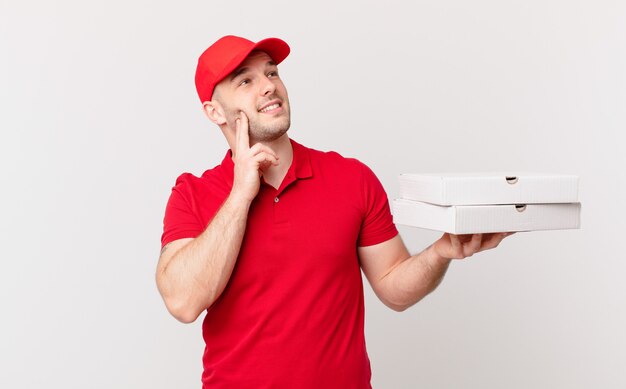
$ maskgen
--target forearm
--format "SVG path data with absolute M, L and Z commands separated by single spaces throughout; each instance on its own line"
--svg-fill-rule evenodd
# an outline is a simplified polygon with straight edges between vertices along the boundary
M 384 279 L 387 299 L 393 306 L 395 310 L 401 311 L 406 309 L 416 303 L 435 289 L 443 279 L 451 260 L 441 257 L 436 253 L 432 245 L 418 254 L 414 255 L 397 265 Z
M 168 308 L 180 320 L 186 322 L 194 321 L 201 312 L 209 307 L 221 294 L 230 278 L 239 253 L 245 230 L 250 202 L 231 193 L 202 234 L 179 250 L 161 271 L 161 292 Z

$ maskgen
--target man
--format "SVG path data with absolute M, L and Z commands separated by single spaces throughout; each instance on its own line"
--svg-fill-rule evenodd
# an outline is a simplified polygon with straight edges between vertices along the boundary
M 181 322 L 193 322 L 204 310 L 203 335 L 205 342 L 203 384 L 205 388 L 370 388 L 371 371 L 364 340 L 364 307 L 361 268 L 380 300 L 395 311 L 405 310 L 437 287 L 452 259 L 461 259 L 483 250 L 496 247 L 507 234 L 460 236 L 445 234 L 425 251 L 411 257 L 393 224 L 385 191 L 373 172 L 358 160 L 307 148 L 289 138 L 290 106 L 286 89 L 276 67 L 291 51 L 281 39 L 271 38 L 255 43 L 237 36 L 225 36 L 213 44 L 200 56 L 196 72 L 196 87 L 207 117 L 220 127 L 230 147 L 221 164 L 197 177 L 185 172 L 177 179 L 166 208 L 161 254 L 156 273 L 157 284 L 168 310 Z

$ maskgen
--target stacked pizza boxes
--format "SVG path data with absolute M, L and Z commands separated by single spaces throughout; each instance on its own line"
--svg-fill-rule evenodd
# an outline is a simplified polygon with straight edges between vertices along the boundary
M 486 173 L 482 174 L 400 174 L 399 179 L 399 198 L 393 201 L 392 210 L 395 223 L 457 234 L 568 229 L 580 229 L 580 219 L 581 205 L 578 201 L 578 177 L 571 175 L 524 173 L 517 174 L 503 173 Z

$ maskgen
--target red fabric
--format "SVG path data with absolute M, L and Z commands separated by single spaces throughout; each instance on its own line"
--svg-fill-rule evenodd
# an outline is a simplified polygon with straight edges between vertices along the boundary
M 238 259 L 228 284 L 223 293 L 207 311 L 203 324 L 203 335 L 206 345 L 203 358 L 204 370 L 202 377 L 204 388 L 272 388 L 327 389 L 370 388 L 371 371 L 364 338 L 364 308 L 362 279 L 356 247 L 373 245 L 393 238 L 397 233 L 389 208 L 388 199 L 380 182 L 369 168 L 355 159 L 345 158 L 334 152 L 322 152 L 304 147 L 292 140 L 294 160 L 279 190 L 263 183 L 250 209 L 246 231 Z M 177 180 L 166 209 L 162 246 L 175 239 L 198 236 L 229 194 L 233 178 L 233 163 L 229 150 L 221 165 L 207 171 L 199 178 L 187 173 L 180 176 Z
M 196 70 L 195 81 L 197 92 L 200 98 L 201 102 L 210 101 L 215 87 L 224 78 L 238 67 L 253 50 L 260 50 L 266 52 L 277 65 L 287 57 L 290 52 L 290 48 L 287 43 L 280 39 L 276 38 L 268 38 L 255 43 L 247 39 L 236 36 L 229 35 L 221 38 L 204 51 L 199 58 Z

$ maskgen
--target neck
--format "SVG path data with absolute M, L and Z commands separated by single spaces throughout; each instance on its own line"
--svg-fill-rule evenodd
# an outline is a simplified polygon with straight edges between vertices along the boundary
M 293 149 L 290 141 L 286 133 L 279 138 L 270 142 L 263 142 L 263 144 L 267 146 L 277 154 L 279 158 L 279 164 L 276 166 L 273 165 L 263 170 L 263 178 L 266 183 L 277 189 L 282 182 L 293 160 Z

